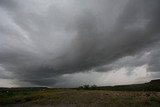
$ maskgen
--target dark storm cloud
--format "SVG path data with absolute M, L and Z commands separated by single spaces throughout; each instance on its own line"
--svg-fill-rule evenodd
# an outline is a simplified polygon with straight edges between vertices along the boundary
M 58 2 L 49 1 L 43 2 L 42 1 L 35 3 L 35 1 L 29 1 L 23 2 L 19 0 L 10 1 L 4 0 L 0 0 L 0 9 L 3 13 L 3 17 L 1 18 L 0 33 L 0 65 L 8 72 L 12 72 L 11 77 L 15 78 L 18 80 L 27 82 L 38 85 L 54 85 L 57 81 L 57 77 L 64 74 L 80 72 L 85 72 L 90 69 L 96 68 L 100 66 L 107 65 L 112 67 L 105 68 L 105 70 L 96 70 L 99 71 L 105 71 L 116 68 L 112 63 L 121 59 L 117 64 L 121 66 L 127 65 L 123 58 L 141 53 L 147 48 L 160 41 L 160 25 L 159 21 L 160 17 L 160 11 L 159 0 L 136 0 L 132 1 L 124 0 L 119 1 L 115 0 L 111 1 L 105 0 L 97 1 L 99 0 L 76 1 L 72 0 L 69 3 L 64 1 Z M 156 59 L 160 54 L 155 54 L 149 63 L 148 59 L 146 57 L 142 60 L 139 63 L 136 58 L 127 58 L 134 60 L 135 63 L 128 64 L 128 66 L 132 65 L 139 66 L 147 63 L 151 66 L 155 66 L 158 62 L 155 65 L 152 60 Z M 160 69 L 156 67 L 158 72 Z
M 18 4 L 18 3 L 14 1 L 16 0 L 7 1 L 9 0 L 0 0 L 0 5 L 5 8 L 13 9 L 17 8 Z
M 77 41 L 75 45 L 73 45 L 73 55 L 71 51 L 71 55 L 74 57 L 75 55 L 75 59 L 71 62 L 69 70 L 74 68 L 75 67 L 74 71 L 79 70 L 81 70 L 91 68 L 99 65 L 103 65 L 105 63 L 109 63 L 118 59 L 125 56 L 134 54 L 139 51 L 153 43 L 159 41 L 160 37 L 159 33 L 160 29 L 159 30 L 160 26 L 159 23 L 157 23 L 160 17 L 159 12 L 160 8 L 157 4 L 160 2 L 158 1 L 146 1 L 146 3 L 141 1 L 130 1 L 126 6 L 121 14 L 116 21 L 115 27 L 111 31 L 105 32 L 108 30 L 100 31 L 99 30 L 96 17 L 94 18 L 93 19 L 94 16 L 88 14 L 83 17 L 80 21 L 76 23 L 76 29 L 78 32 Z M 66 70 L 69 66 L 65 64 L 66 68 L 65 67 Z M 105 24 L 105 20 L 103 20 L 104 25 Z M 140 24 L 139 22 L 140 19 Z
M 148 70 L 154 72 L 159 72 L 160 70 L 160 50 L 159 46 L 160 48 L 160 43 L 157 43 L 155 47 L 153 48 L 151 53 L 150 58 L 148 65 L 149 65 Z
M 114 70 L 117 70 L 124 67 L 125 68 L 129 70 L 130 71 L 134 70 L 136 68 L 134 67 L 139 67 L 147 64 L 150 60 L 151 54 L 147 52 L 142 52 L 144 53 L 140 53 L 133 56 L 126 56 L 119 59 L 112 63 L 100 66 L 95 68 L 95 71 L 102 72 Z

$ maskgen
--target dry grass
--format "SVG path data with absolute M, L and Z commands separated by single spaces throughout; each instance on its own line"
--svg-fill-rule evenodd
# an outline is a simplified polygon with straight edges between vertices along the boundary
M 48 107 L 52 105 L 52 106 L 61 107 L 104 107 L 108 106 L 106 107 L 160 107 L 160 92 L 146 92 L 118 91 L 114 91 L 94 90 L 72 90 L 70 89 L 66 90 L 60 89 L 58 90 L 46 90 L 42 91 L 24 92 L 12 92 L 12 94 L 6 95 L 9 93 L 1 93 L 0 96 L 0 105 L 6 106 L 10 107 L 11 105 L 17 107 L 17 106 L 30 107 L 31 105 L 36 107 L 39 106 L 46 106 Z

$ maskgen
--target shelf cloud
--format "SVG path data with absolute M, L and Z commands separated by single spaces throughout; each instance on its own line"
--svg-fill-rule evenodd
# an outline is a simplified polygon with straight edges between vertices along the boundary
M 160 69 L 160 56 L 159 52 L 160 50 L 159 46 L 160 38 L 160 11 L 159 0 L 111 0 L 71 0 L 67 1 L 63 0 L 37 0 L 29 0 L 25 1 L 17 0 L 0 0 L 0 75 L 0 79 L 9 79 L 19 86 L 54 86 L 64 81 L 66 85 L 71 86 L 70 80 L 75 81 L 71 79 L 66 83 L 64 75 L 70 75 L 90 73 L 92 71 L 103 74 L 126 67 L 126 72 L 132 71 L 136 68 L 145 65 L 147 72 L 154 72 L 159 73 Z M 85 78 L 81 77 L 84 81 L 88 80 L 92 81 L 92 75 Z M 72 85 L 79 85 L 78 81 Z M 96 74 L 91 73 L 96 77 Z

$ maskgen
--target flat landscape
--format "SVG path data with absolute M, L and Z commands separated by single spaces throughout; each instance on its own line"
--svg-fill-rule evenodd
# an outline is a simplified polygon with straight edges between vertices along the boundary
M 160 0 L 0 0 L 0 107 L 160 107 Z
M 54 88 L 38 87 L 8 88 L 0 88 L 0 105 L 3 107 L 160 107 L 160 87 L 159 82 L 160 80 L 151 80 L 153 81 L 147 83 L 141 84 L 128 85 L 114 86 L 104 86 L 102 87 L 85 85 L 77 88 Z
M 50 106 L 63 107 L 105 107 L 128 107 L 126 106 L 135 107 L 159 107 L 160 105 L 160 92 L 145 92 L 125 91 L 114 91 L 94 90 L 83 90 L 63 89 L 46 89 L 48 90 L 30 91 L 20 91 L 7 92 L 0 95 L 0 102 L 1 106 L 8 107 L 15 107 L 19 106 L 28 107 L 36 107 L 42 106 L 46 107 Z

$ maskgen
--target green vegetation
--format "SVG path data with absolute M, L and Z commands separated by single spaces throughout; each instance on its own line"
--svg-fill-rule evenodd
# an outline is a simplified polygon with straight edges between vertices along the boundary
M 81 86 L 77 89 L 90 90 L 103 90 L 118 91 L 155 91 L 160 92 L 160 80 L 153 80 L 147 83 L 141 84 L 124 85 L 110 86 L 101 86 L 91 85 L 93 86 L 85 85 Z
M 37 105 L 76 105 L 74 106 L 80 105 L 78 106 L 85 105 L 93 105 L 99 107 L 99 105 L 104 105 L 102 106 L 108 105 L 112 107 L 113 106 L 117 106 L 121 107 L 126 106 L 131 106 L 135 107 L 144 106 L 144 107 L 149 106 L 160 106 L 160 92 L 147 92 L 119 91 L 111 91 L 97 90 L 91 91 L 93 90 L 85 90 L 65 89 L 50 89 L 31 91 L 25 91 L 23 89 L 16 91 L 17 90 L 12 91 L 4 92 L 0 94 L 0 105 L 14 104 Z
M 159 87 L 158 82 L 155 82 L 151 81 L 151 82 L 143 84 L 121 86 L 107 87 L 99 87 L 95 85 L 91 86 L 87 85 L 82 86 L 78 88 L 68 89 L 58 89 L 41 87 L 33 88 L 0 88 L 0 106 L 11 107 L 9 106 L 20 107 L 24 106 L 27 107 L 31 107 L 31 105 L 55 105 L 61 107 L 71 106 L 86 107 L 124 107 L 128 106 L 135 107 L 160 107 L 160 96 Z

